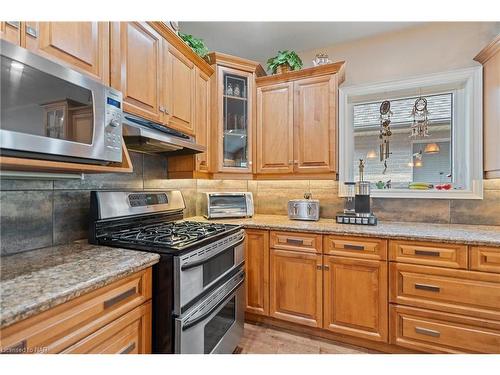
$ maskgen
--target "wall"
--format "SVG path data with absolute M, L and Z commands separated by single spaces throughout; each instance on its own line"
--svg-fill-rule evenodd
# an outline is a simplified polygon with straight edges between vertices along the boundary
M 344 85 L 362 84 L 372 82 L 379 82 L 419 75 L 479 65 L 473 59 L 480 50 L 488 44 L 500 31 L 500 22 L 435 22 L 413 27 L 397 32 L 387 33 L 309 51 L 304 51 L 299 53 L 306 67 L 312 66 L 312 61 L 318 52 L 326 52 L 332 61 L 346 60 L 345 71 L 346 78 Z
M 67 243 L 78 239 L 87 238 L 89 202 L 90 190 L 96 190 L 113 189 L 118 190 L 153 190 L 161 188 L 161 183 L 166 177 L 166 159 L 159 157 L 130 153 L 135 171 L 130 174 L 107 174 L 85 175 L 85 180 L 14 180 L 4 179 L 0 180 L 0 254 L 5 255 L 52 245 Z M 187 209 L 186 214 L 190 215 L 194 214 L 194 206 Z M 186 199 L 190 200 L 189 191 L 186 191 Z

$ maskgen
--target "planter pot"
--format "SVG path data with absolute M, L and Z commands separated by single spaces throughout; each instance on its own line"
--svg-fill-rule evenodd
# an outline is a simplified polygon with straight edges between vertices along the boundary
M 287 64 L 282 64 L 278 66 L 277 65 L 276 74 L 281 74 L 286 73 L 292 71 L 292 70 L 289 64 L 285 63 Z

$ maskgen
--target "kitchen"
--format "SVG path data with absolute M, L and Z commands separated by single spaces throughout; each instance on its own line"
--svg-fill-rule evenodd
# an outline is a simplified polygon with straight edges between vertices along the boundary
M 0 346 L 3 353 L 244 354 L 500 354 L 500 129 L 499 118 L 500 22 L 196 22 L 154 21 L 32 22 L 0 21 L 1 65 L 1 180 Z

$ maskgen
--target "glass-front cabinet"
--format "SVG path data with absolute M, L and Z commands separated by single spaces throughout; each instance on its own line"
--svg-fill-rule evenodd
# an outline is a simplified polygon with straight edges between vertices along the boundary
M 216 72 L 215 77 L 211 77 L 216 81 L 215 99 L 213 96 L 212 117 L 212 128 L 213 136 L 216 140 L 212 144 L 213 148 L 212 159 L 213 175 L 223 174 L 227 177 L 233 174 L 253 174 L 253 150 L 252 146 L 255 116 L 254 100 L 255 96 L 255 77 L 266 74 L 258 62 L 218 53 L 210 53 L 209 59 Z
M 222 70 L 223 92 L 222 98 L 223 114 L 223 130 L 222 155 L 223 153 L 222 167 L 225 168 L 248 170 L 250 166 L 249 143 L 249 114 L 248 77 L 244 75 L 238 74 Z

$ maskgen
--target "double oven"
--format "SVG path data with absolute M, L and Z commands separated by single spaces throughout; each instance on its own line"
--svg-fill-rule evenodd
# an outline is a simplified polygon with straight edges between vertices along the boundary
M 174 256 L 174 309 L 175 321 L 174 325 L 175 353 L 229 353 L 234 350 L 242 336 L 243 330 L 245 301 L 244 284 L 245 277 L 244 268 L 244 230 L 240 230 L 216 241 L 181 256 Z

